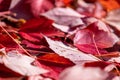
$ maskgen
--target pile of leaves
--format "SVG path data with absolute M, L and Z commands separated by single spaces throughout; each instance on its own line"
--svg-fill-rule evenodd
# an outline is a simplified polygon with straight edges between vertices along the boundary
M 120 35 L 120 0 L 0 0 L 0 80 L 120 80 L 120 39 L 119 41 Z

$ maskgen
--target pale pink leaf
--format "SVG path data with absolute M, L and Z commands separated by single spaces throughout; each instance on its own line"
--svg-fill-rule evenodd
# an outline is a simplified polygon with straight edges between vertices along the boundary
M 76 64 L 78 64 L 82 61 L 98 61 L 99 59 L 94 56 L 93 56 L 90 54 L 86 54 L 80 51 L 73 47 L 73 48 L 68 46 L 63 43 L 59 41 L 55 41 L 47 37 L 44 38 L 46 39 L 48 43 L 50 48 L 57 54 L 64 57 L 69 59 Z
M 44 78 L 43 76 L 39 75 L 36 75 L 28 77 L 28 80 L 53 80 L 50 78 Z
M 66 69 L 66 70 L 62 72 L 60 76 L 60 80 L 106 80 L 107 76 L 108 78 L 108 73 L 104 71 L 97 67 L 92 68 L 94 67 L 85 67 L 77 65 L 76 66 L 69 68 Z
M 83 15 L 82 15 L 73 10 L 74 9 L 68 8 L 55 8 L 47 12 L 42 14 L 44 16 L 55 21 L 55 23 L 60 25 L 64 25 L 64 27 L 67 26 L 72 27 L 76 26 L 83 25 L 83 23 L 81 19 L 79 19 L 85 16 Z
M 9 53 L 5 53 L 4 57 L 3 55 L 0 55 L 0 63 L 3 64 L 10 69 L 22 75 L 28 76 L 40 74 L 46 73 L 49 72 L 40 66 L 39 67 L 36 65 L 32 65 L 32 64 L 35 60 L 35 59 L 25 55 L 19 53 L 18 51 L 14 50 L 12 51 L 7 52 Z
M 113 80 L 120 80 L 120 76 L 117 76 L 112 79 Z
M 119 19 L 120 15 L 120 9 L 115 9 L 117 10 L 114 10 L 108 13 L 108 14 L 105 19 L 102 20 L 109 24 L 111 25 L 120 31 L 120 17 Z
M 99 2 L 96 1 L 94 4 L 86 3 L 85 0 L 77 0 L 77 5 L 78 3 L 77 7 L 77 11 L 82 14 L 89 16 L 94 16 L 98 18 L 102 18 L 105 14 L 105 12 L 102 6 Z M 94 1 L 95 1 L 96 0 L 94 0 Z
M 120 63 L 120 57 L 114 57 L 108 60 L 111 62 L 115 62 Z

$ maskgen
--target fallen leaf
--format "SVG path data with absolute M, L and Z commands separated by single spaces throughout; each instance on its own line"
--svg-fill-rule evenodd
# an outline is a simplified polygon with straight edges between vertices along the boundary
M 117 76 L 112 79 L 113 80 L 120 80 L 120 76 Z
M 4 11 L 8 11 L 11 1 L 11 0 L 0 0 L 0 12 Z M 5 2 L 7 1 L 7 3 Z
M 86 54 L 80 51 L 75 48 L 72 48 L 59 41 L 55 41 L 49 38 L 45 37 L 45 39 L 46 39 L 48 43 L 50 48 L 57 54 L 60 56 L 62 56 L 66 58 L 71 60 L 73 63 L 78 64 L 83 61 L 98 61 L 99 59 L 94 56 L 93 56 L 90 54 Z
M 120 5 L 119 0 L 98 0 L 107 11 L 110 11 L 120 8 Z M 111 7 L 111 5 L 112 5 L 112 6 Z
M 77 65 L 75 66 L 74 66 L 70 68 L 69 68 L 62 72 L 59 78 L 61 80 L 106 80 L 108 76 L 108 73 L 104 71 L 97 67 L 96 68 L 90 67 L 85 67 Z M 92 71 L 92 75 L 91 73 Z
M 77 12 L 78 12 L 84 15 L 86 15 L 86 16 L 94 16 L 94 17 L 101 18 L 106 15 L 106 12 L 104 11 L 103 6 L 97 1 L 96 0 L 93 0 L 93 1 L 90 0 L 77 0 L 77 3 L 78 5 L 77 5 L 77 9 L 76 10 L 77 10 Z M 91 1 L 91 4 L 90 1 Z M 92 2 L 94 2 L 92 3 Z
M 22 75 L 27 76 L 35 75 L 40 74 L 47 73 L 48 71 L 43 68 L 39 66 L 39 67 L 36 65 L 32 65 L 32 64 L 35 60 L 35 59 L 25 55 L 19 53 L 18 51 L 14 50 L 12 51 L 7 52 L 9 53 L 5 53 L 4 57 L 3 55 L 0 55 L 0 63 L 3 64 L 8 68 Z
M 12 3 L 10 7 L 10 11 L 15 12 L 13 13 L 17 13 L 17 16 L 15 17 L 20 18 L 29 19 L 35 17 L 39 17 L 41 13 L 45 12 L 53 8 L 54 6 L 54 1 L 52 0 L 35 0 L 37 1 L 31 0 L 25 0 L 27 1 L 21 0 L 12 0 Z
M 35 42 L 36 41 L 37 42 L 38 40 L 39 42 L 42 37 L 41 33 L 42 34 L 43 34 L 47 36 L 62 36 L 65 34 L 56 29 L 52 26 L 53 21 L 44 17 L 39 17 L 41 18 L 35 18 L 28 21 L 26 21 L 28 22 L 24 24 L 20 29 L 19 34 L 24 38 L 30 41 Z
M 7 48 L 12 48 L 10 49 L 14 48 L 18 48 L 18 45 L 9 37 L 11 36 L 7 36 L 9 35 L 3 33 L 3 35 L 1 32 L 0 37 L 0 44 L 4 45 L 3 46 Z
M 19 80 L 23 78 L 21 77 L 13 77 L 9 78 L 0 78 L 0 80 Z
M 53 80 L 50 78 L 44 78 L 43 76 L 39 75 L 34 75 L 36 76 L 32 76 L 28 77 L 28 80 Z
M 104 21 L 110 25 L 112 25 L 112 27 L 113 27 L 119 31 L 120 31 L 119 25 L 120 25 L 119 21 L 120 22 L 119 16 L 120 18 L 120 9 L 116 9 L 111 11 L 110 11 L 105 18 L 105 19 L 102 20 Z
M 98 53 L 99 50 L 100 52 L 101 53 L 106 53 L 106 51 L 104 50 L 101 51 L 101 49 L 112 47 L 118 40 L 119 42 L 119 39 L 115 34 L 110 31 L 109 27 L 102 22 L 103 23 L 99 22 L 95 22 L 89 25 L 88 26 L 87 28 L 80 30 L 75 34 L 74 41 L 74 45 L 81 50 L 88 53 L 92 53 L 94 54 Z M 98 52 L 97 50 L 98 48 Z
M 49 53 L 43 56 L 39 56 L 38 59 L 38 60 L 48 63 L 55 65 L 55 64 L 61 66 L 70 66 L 74 65 L 71 61 L 63 57 L 56 54 Z
M 81 25 L 83 25 L 83 23 L 81 19 L 81 18 L 85 16 L 83 15 L 82 15 L 76 12 L 72 9 L 67 7 L 68 8 L 55 8 L 47 12 L 42 14 L 44 16 L 55 21 L 54 23 L 62 26 L 65 28 L 68 27 L 73 27 Z

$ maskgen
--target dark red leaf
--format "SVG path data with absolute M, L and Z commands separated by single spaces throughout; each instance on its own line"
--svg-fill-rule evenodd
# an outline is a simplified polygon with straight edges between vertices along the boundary
M 20 77 L 21 75 L 20 74 L 15 72 L 8 68 L 3 64 L 0 64 L 0 77 L 5 77 L 3 78 L 10 77 Z
M 3 11 L 7 11 L 9 8 L 11 1 L 12 0 L 0 0 L 0 12 Z

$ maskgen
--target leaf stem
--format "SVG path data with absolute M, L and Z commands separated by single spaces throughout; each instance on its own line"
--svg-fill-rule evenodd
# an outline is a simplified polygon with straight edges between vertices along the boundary
M 93 43 L 96 49 L 97 53 L 104 62 L 104 59 L 102 57 L 101 53 L 100 53 L 96 43 L 95 40 L 95 36 L 93 32 L 92 31 L 92 35 Z

